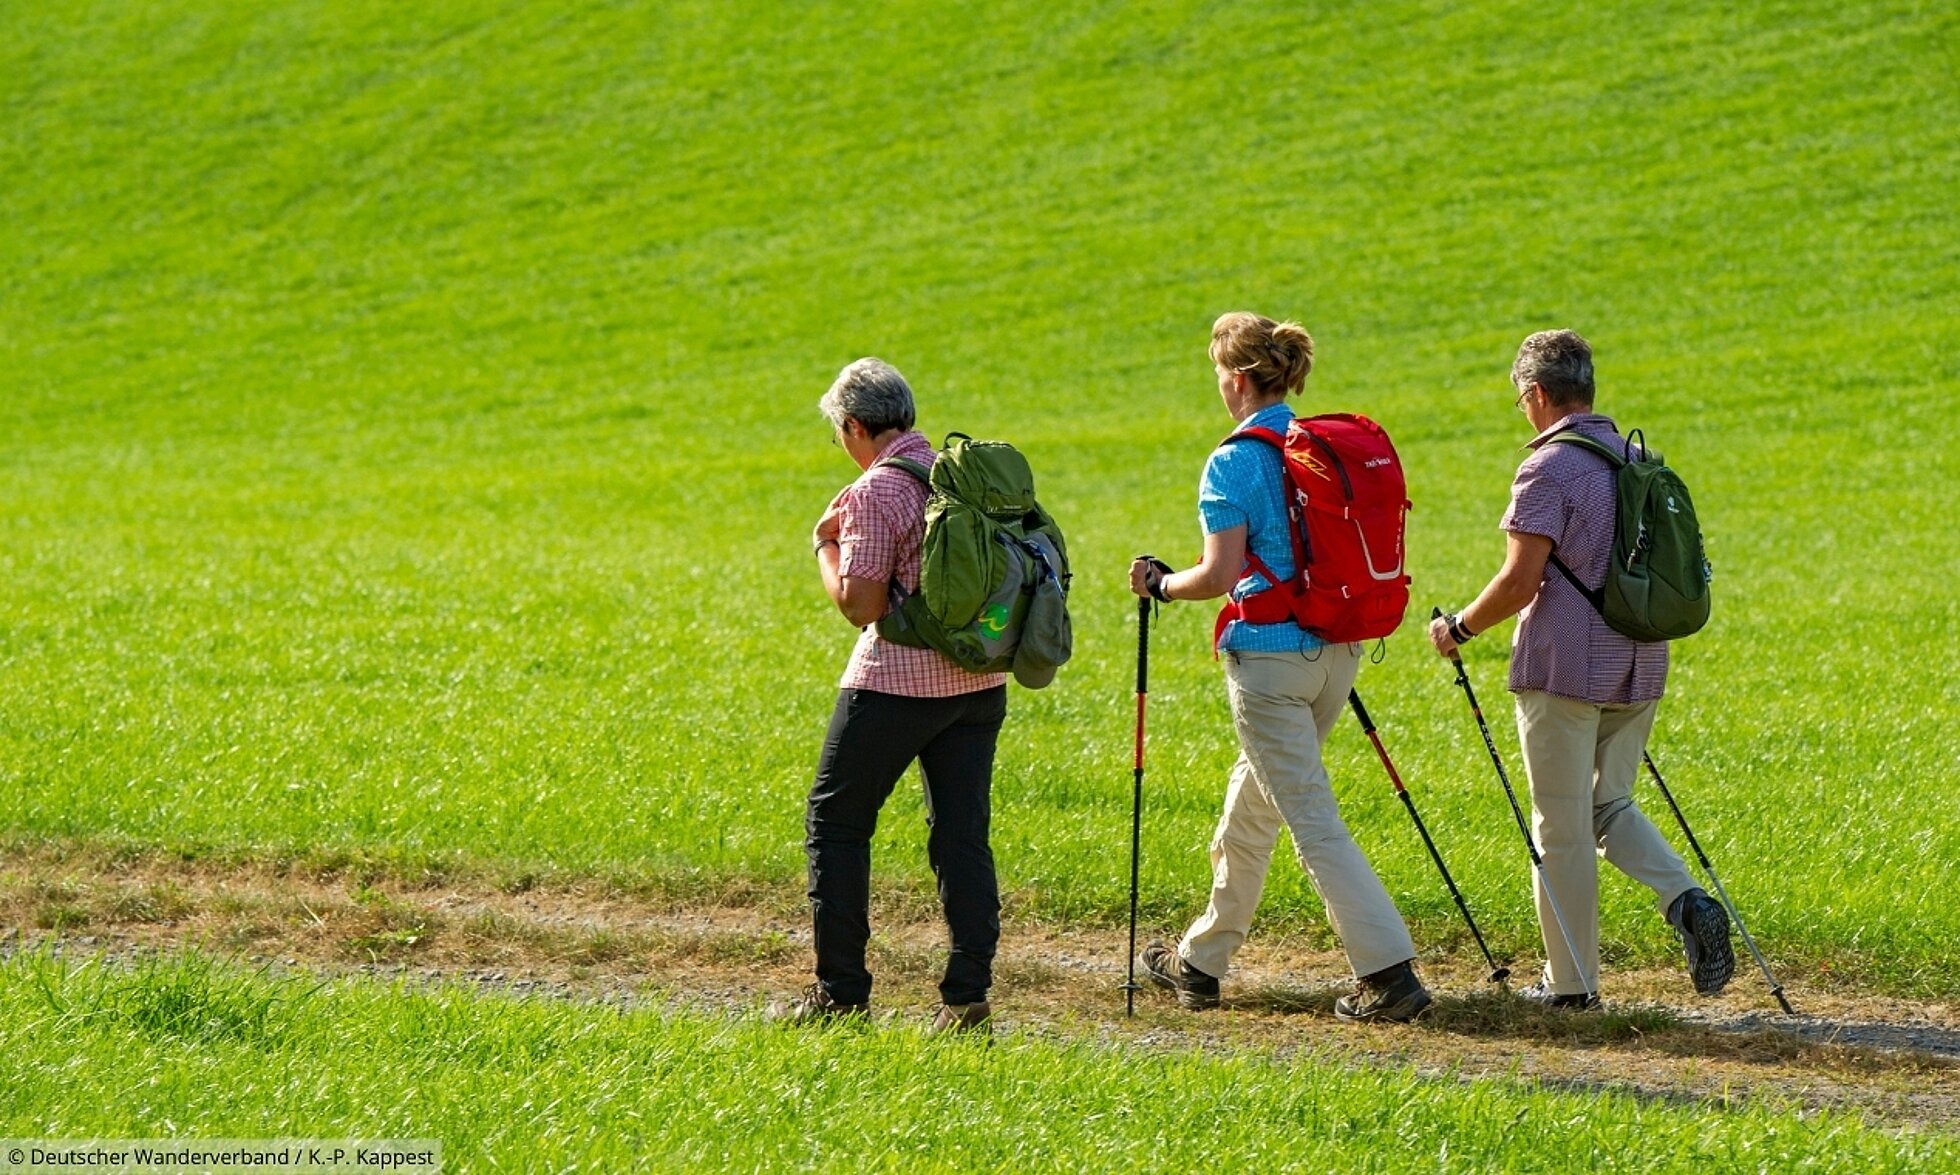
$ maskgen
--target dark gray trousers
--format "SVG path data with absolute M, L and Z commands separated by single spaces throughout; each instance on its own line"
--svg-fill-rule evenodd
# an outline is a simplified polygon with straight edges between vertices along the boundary
M 918 761 L 924 781 L 929 857 L 950 934 L 951 952 L 940 990 L 943 1002 L 962 1005 L 986 998 L 999 935 L 999 895 L 989 837 L 991 775 L 997 739 L 1006 711 L 1006 686 L 945 698 L 916 698 L 855 689 L 841 690 L 821 753 L 806 813 L 806 846 L 817 977 L 831 1000 L 852 1005 L 868 1001 L 873 979 L 864 962 L 869 930 L 870 845 L 879 811 L 910 763 Z

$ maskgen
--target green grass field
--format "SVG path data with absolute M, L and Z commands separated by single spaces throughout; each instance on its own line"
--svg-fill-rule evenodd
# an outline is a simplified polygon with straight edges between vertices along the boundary
M 1394 433 L 1411 476 L 1414 615 L 1359 683 L 1452 868 L 1502 951 L 1537 958 L 1524 858 L 1467 711 L 1418 631 L 1430 606 L 1463 604 L 1498 564 L 1506 486 L 1526 433 L 1504 375 L 1525 332 L 1570 324 L 1596 344 L 1603 409 L 1645 430 L 1694 486 L 1718 572 L 1715 622 L 1679 649 L 1653 750 L 1754 929 L 1791 981 L 1954 1000 L 1960 817 L 1952 801 L 1960 664 L 1941 650 L 1960 620 L 1955 395 L 1960 383 L 1956 14 L 1927 4 L 1634 7 L 1561 15 L 1532 4 L 990 7 L 508 5 L 85 4 L 0 10 L 0 837 L 257 859 L 363 860 L 390 869 L 604 877 L 661 893 L 801 888 L 801 801 L 852 632 L 824 601 L 806 550 L 809 525 L 851 473 L 813 406 L 841 364 L 871 352 L 897 363 L 920 392 L 923 428 L 1013 438 L 1030 455 L 1075 556 L 1077 659 L 1048 692 L 1016 692 L 996 785 L 996 851 L 1015 914 L 1112 926 L 1125 912 L 1134 608 L 1122 575 L 1136 550 L 1193 558 L 1197 469 L 1226 428 L 1203 349 L 1215 314 L 1242 306 L 1305 321 L 1321 348 L 1303 407 L 1369 412 Z M 1206 609 L 1169 607 L 1155 636 L 1143 887 L 1149 919 L 1173 928 L 1202 906 L 1206 843 L 1233 753 Z M 1467 950 L 1452 907 L 1357 729 L 1328 748 L 1348 820 L 1430 952 Z M 1602 894 L 1608 962 L 1662 963 L 1674 947 L 1640 893 L 1614 876 Z M 901 789 L 877 846 L 880 889 L 929 892 L 917 793 Z M 1518 771 L 1503 695 L 1504 634 L 1470 645 L 1469 666 Z M 1277 867 L 1267 897 L 1268 926 L 1317 927 L 1320 909 L 1298 869 Z M 640 1020 L 648 1039 L 728 1032 L 738 1052 L 753 1032 Z
M 449 1138 L 444 1157 L 505 1169 L 630 1170 L 648 1161 L 689 1169 L 793 1170 L 850 1162 L 852 1169 L 930 1171 L 1097 1169 L 1159 1161 L 1172 1140 L 1187 1140 L 1209 1158 L 1259 1168 L 1389 1171 L 1468 1169 L 1633 1171 L 1699 1165 L 1724 1169 L 1789 1169 L 1822 1156 L 1834 1169 L 1904 1172 L 1960 1162 L 1960 1143 L 1943 1136 L 1890 1137 L 1851 1118 L 1758 1106 L 1723 1115 L 1614 1093 L 1574 1093 L 1489 1082 L 1458 1084 L 1397 1070 L 1353 1070 L 1314 1056 L 1167 1054 L 1122 1055 L 1097 1045 L 1023 1038 L 988 1049 L 896 1029 L 788 1034 L 750 1019 L 718 1021 L 523 1000 L 456 987 L 417 991 L 355 983 L 328 987 L 233 973 L 196 956 L 115 974 L 27 955 L 0 966 L 0 1074 L 13 1092 L 2 1124 L 66 1137 L 303 1136 L 323 1122 L 360 1122 L 376 1136 Z M 149 1074 L 141 1099 L 122 1098 L 117 1072 Z

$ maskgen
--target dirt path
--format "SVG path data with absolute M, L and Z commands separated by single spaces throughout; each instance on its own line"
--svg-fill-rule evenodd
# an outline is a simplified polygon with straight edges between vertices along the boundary
M 1010 923 L 1005 929 L 995 995 L 1001 1032 L 1101 1040 L 1127 1048 L 1311 1052 L 1462 1077 L 1519 1076 L 1574 1086 L 1723 1104 L 1760 1099 L 1809 1107 L 1855 1108 L 1899 1127 L 1960 1131 L 1960 1007 L 1920 1003 L 1903 1017 L 1898 1001 L 1866 995 L 1792 990 L 1799 1016 L 1781 1015 L 1752 970 L 1714 1000 L 1695 1000 L 1679 972 L 1613 972 L 1603 1014 L 1545 1014 L 1497 991 L 1466 960 L 1425 960 L 1424 973 L 1439 999 L 1415 1026 L 1355 1027 L 1332 1018 L 1333 1000 L 1347 988 L 1342 957 L 1269 936 L 1256 936 L 1241 954 L 1223 1012 L 1183 1013 L 1161 991 L 1140 992 L 1134 1019 L 1124 1017 L 1125 931 Z M 763 896 L 753 904 L 661 909 L 644 897 L 557 886 L 510 892 L 466 882 L 424 886 L 242 866 L 14 850 L 0 855 L 0 940 L 11 950 L 50 941 L 66 952 L 132 953 L 194 946 L 246 960 L 333 973 L 467 981 L 516 992 L 567 998 L 656 1001 L 719 1010 L 758 1008 L 808 982 L 808 929 L 792 895 Z M 922 1020 L 932 1009 L 944 931 L 916 910 L 887 909 L 878 914 L 871 956 L 881 1014 Z

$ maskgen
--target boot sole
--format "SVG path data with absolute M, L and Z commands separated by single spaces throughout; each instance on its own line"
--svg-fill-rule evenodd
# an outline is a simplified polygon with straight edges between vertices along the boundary
M 1691 978 L 1698 995 L 1712 995 L 1719 993 L 1732 978 L 1735 960 L 1729 930 L 1729 921 L 1726 910 L 1711 899 L 1697 910 L 1693 939 L 1698 951 L 1690 969 Z

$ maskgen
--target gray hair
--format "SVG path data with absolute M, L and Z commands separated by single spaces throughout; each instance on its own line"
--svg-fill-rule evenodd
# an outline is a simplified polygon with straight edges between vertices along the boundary
M 842 429 L 846 418 L 858 420 L 872 436 L 894 428 L 905 430 L 913 426 L 916 414 L 912 391 L 903 376 L 892 366 L 877 358 L 868 357 L 857 360 L 844 367 L 830 388 L 820 399 L 818 407 L 834 428 Z
M 1512 383 L 1521 391 L 1537 383 L 1552 403 L 1561 407 L 1593 404 L 1595 395 L 1594 374 L 1591 348 L 1585 339 L 1571 329 L 1534 332 L 1523 341 L 1511 371 Z

